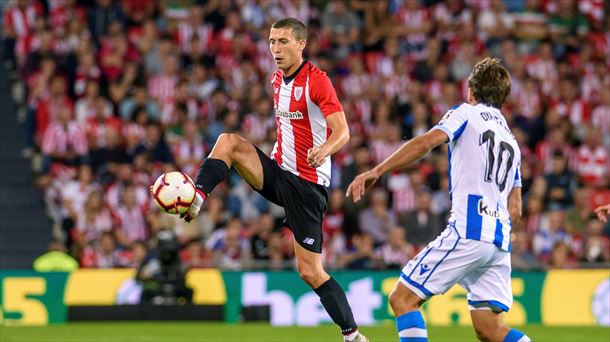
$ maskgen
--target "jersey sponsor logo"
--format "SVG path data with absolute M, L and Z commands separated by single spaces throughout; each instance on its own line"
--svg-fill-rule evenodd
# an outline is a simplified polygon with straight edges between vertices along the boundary
M 313 244 L 315 241 L 315 239 L 307 237 L 303 241 L 303 243 L 309 245 L 313 245 Z
M 429 266 L 426 264 L 420 264 L 420 276 L 424 274 L 430 270 Z
M 490 209 L 489 205 L 482 200 L 484 199 L 480 199 L 478 202 L 477 209 L 479 215 L 481 216 L 486 215 L 494 218 L 499 220 L 502 224 L 506 225 L 510 225 L 510 220 L 500 218 L 501 215 L 499 210 L 494 210 Z
M 275 109 L 275 113 L 277 117 L 281 117 L 289 119 L 302 119 L 304 118 L 303 113 L 297 110 L 298 111 L 293 112 L 281 110 L 277 108 Z
M 482 216 L 483 215 L 491 216 L 492 217 L 497 219 L 501 216 L 500 215 L 499 211 L 490 209 L 488 204 L 486 204 L 481 198 L 478 202 L 478 214 Z
M 300 87 L 294 87 L 294 97 L 296 101 L 299 101 L 303 92 L 303 87 L 299 86 Z
M 449 119 L 449 118 L 453 112 L 453 110 L 451 110 L 447 112 L 441 119 L 438 124 L 440 125 L 442 124 Z

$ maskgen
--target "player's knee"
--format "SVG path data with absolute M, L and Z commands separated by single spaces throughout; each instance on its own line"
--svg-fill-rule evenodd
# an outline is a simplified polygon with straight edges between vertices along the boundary
M 245 151 L 249 147 L 250 143 L 239 135 L 232 133 L 222 133 L 218 138 L 217 143 L 224 147 L 228 149 L 233 155 L 241 153 Z
M 313 288 L 316 288 L 321 285 L 324 279 L 324 272 L 320 270 L 317 270 L 313 267 L 302 266 L 298 268 L 299 275 L 301 279 Z
M 393 290 L 388 297 L 389 304 L 395 314 L 400 315 L 408 312 L 417 310 L 418 308 L 417 301 L 409 300 L 408 296 L 405 296 L 403 291 L 402 293 L 398 291 Z
M 302 280 L 311 286 L 315 284 L 316 277 L 315 272 L 309 269 L 305 268 L 299 270 L 299 275 Z

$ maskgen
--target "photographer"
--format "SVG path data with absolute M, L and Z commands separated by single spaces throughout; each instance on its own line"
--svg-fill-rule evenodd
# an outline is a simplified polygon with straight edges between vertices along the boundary
M 157 234 L 157 241 L 156 256 L 146 260 L 140 265 L 137 271 L 136 279 L 143 284 L 143 289 L 141 299 L 141 303 L 148 303 L 164 305 L 181 304 L 192 303 L 193 290 L 186 286 L 185 279 L 186 268 L 181 262 L 178 254 L 179 246 L 176 236 L 171 230 L 160 230 Z

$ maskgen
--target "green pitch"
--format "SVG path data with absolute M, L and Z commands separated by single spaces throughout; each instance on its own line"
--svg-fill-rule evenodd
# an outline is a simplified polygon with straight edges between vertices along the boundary
M 63 325 L 40 327 L 8 327 L 0 325 L 0 341 L 5 342 L 99 342 L 111 341 L 148 342 L 218 341 L 222 342 L 239 341 L 263 342 L 320 341 L 342 342 L 338 329 L 330 324 L 317 327 L 272 327 L 266 324 L 251 324 L 227 325 L 220 323 L 151 322 L 100 322 L 98 323 L 71 323 Z M 561 327 L 526 326 L 520 328 L 536 341 L 599 341 L 610 342 L 610 328 L 590 327 Z M 429 340 L 433 342 L 438 341 L 476 341 L 472 329 L 468 327 L 430 327 L 429 332 Z M 361 331 L 367 335 L 371 341 L 397 341 L 394 324 L 390 324 L 386 326 L 362 327 Z

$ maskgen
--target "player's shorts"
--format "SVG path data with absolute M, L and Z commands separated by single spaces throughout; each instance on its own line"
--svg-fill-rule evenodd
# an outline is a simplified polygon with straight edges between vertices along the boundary
M 510 253 L 502 250 L 490 243 L 462 238 L 454 227 L 448 226 L 443 232 L 403 268 L 400 281 L 421 298 L 425 300 L 434 295 L 444 293 L 457 283 L 467 291 L 469 310 L 485 309 L 497 312 L 508 311 L 512 305 L 511 268 Z
M 295 240 L 304 248 L 315 253 L 321 253 L 322 241 L 322 225 L 323 217 L 327 207 L 328 191 L 324 186 L 305 180 L 281 168 L 278 164 L 259 149 L 255 147 L 262 165 L 264 177 L 262 190 L 255 190 L 268 200 L 284 208 L 286 217 L 285 224 L 293 232 Z

